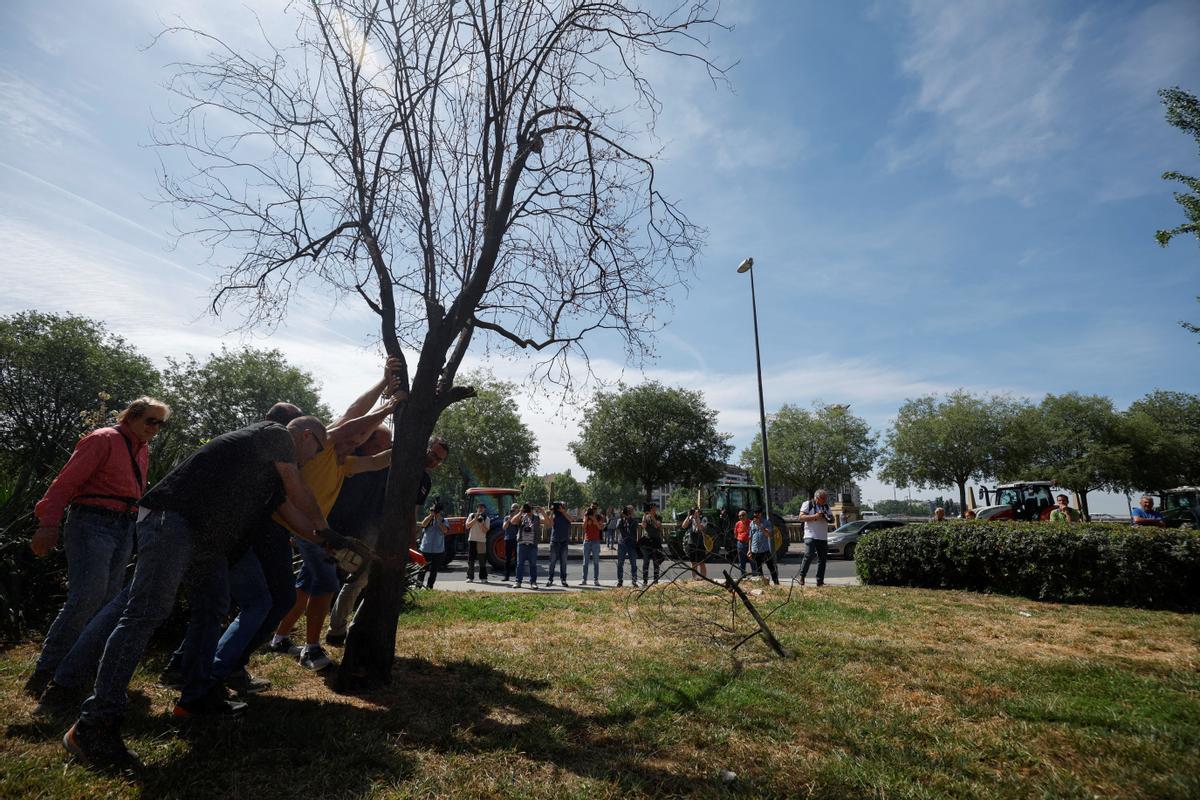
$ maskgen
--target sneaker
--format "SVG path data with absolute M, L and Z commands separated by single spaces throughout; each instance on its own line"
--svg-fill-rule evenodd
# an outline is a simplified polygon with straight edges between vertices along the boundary
M 799 583 L 801 587 L 805 586 L 806 580 L 804 576 L 800 576 L 799 579 Z
M 172 712 L 172 716 L 177 720 L 212 719 L 233 719 L 241 716 L 247 707 L 247 703 L 230 699 L 227 690 L 218 684 L 199 700 L 186 702 L 181 701 L 177 702 Z
M 182 670 L 168 666 L 159 675 L 157 681 L 158 685 L 162 687 L 177 690 L 182 688 L 184 680 Z
M 473 583 L 475 582 L 475 579 L 472 577 L 468 577 L 466 582 Z
M 244 668 L 228 675 L 223 680 L 224 686 L 241 696 L 248 696 L 257 694 L 267 691 L 273 684 L 268 680 L 253 676 Z
M 78 715 L 80 707 L 87 696 L 87 691 L 61 685 L 51 680 L 43 692 L 38 704 L 33 711 L 33 716 L 49 719 L 67 718 Z
M 522 582 L 518 580 L 515 584 L 515 588 L 519 588 L 517 589 L 523 588 L 522 586 Z
M 282 654 L 298 655 L 301 649 L 293 643 L 290 637 L 285 637 L 277 642 L 268 643 L 265 648 L 266 652 Z
M 328 657 L 319 645 L 309 645 L 304 648 L 299 657 L 299 662 L 301 666 L 314 671 L 320 671 L 325 669 L 332 665 L 333 661 Z
M 487 576 L 483 576 L 481 579 L 482 582 L 486 584 L 490 582 Z
M 619 588 L 623 587 L 623 580 L 619 580 L 617 584 L 618 589 Z
M 537 583 L 530 583 L 530 588 L 536 591 L 539 587 Z
M 598 580 L 594 580 L 596 581 L 593 581 L 593 586 L 598 587 L 601 585 L 599 581 Z
M 68 752 L 87 764 L 95 768 L 124 772 L 135 772 L 141 769 L 142 765 L 133 754 L 129 752 L 120 736 L 118 720 L 106 721 L 86 721 L 80 718 L 65 734 L 62 741 L 64 747 Z
M 331 632 L 326 634 L 325 639 L 325 643 L 330 646 L 339 647 L 343 647 L 347 638 L 347 633 L 336 634 Z
M 23 687 L 24 693 L 31 698 L 35 699 L 39 699 L 47 687 L 51 683 L 53 676 L 53 672 L 44 670 L 35 670 L 29 677 Z

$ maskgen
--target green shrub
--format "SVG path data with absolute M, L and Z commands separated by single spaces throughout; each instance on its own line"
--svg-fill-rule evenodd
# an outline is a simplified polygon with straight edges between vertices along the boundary
M 863 583 L 934 588 L 949 588 L 1023 596 L 1041 600 L 1200 611 L 1200 532 L 1171 529 L 1145 528 L 1109 523 L 1061 524 L 996 521 L 948 521 L 872 531 L 862 537 L 856 549 L 856 569 Z

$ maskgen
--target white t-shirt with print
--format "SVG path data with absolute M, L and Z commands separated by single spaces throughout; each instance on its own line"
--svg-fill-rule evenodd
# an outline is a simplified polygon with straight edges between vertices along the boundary
M 816 521 L 805 521 L 804 526 L 804 539 L 827 540 L 829 523 L 823 518 Z M 813 500 L 805 502 L 801 508 L 801 515 L 807 515 L 820 512 L 829 514 L 829 508 L 827 504 L 818 504 Z

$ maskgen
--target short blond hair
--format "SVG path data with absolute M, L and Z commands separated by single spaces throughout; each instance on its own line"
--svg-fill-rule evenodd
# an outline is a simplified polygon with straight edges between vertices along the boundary
M 117 422 L 133 421 L 144 417 L 151 408 L 160 409 L 164 412 L 164 419 L 170 416 L 171 410 L 167 403 L 148 396 L 142 396 L 133 401 L 117 415 Z

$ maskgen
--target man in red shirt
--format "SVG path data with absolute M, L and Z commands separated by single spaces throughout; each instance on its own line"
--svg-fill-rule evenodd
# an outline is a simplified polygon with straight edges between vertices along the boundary
M 741 510 L 738 514 L 738 519 L 734 526 L 735 542 L 737 553 L 738 566 L 742 574 L 745 575 L 749 554 L 750 532 L 750 521 L 746 510 Z
M 56 668 L 93 616 L 120 591 L 132 552 L 137 503 L 144 492 L 149 463 L 148 443 L 168 420 L 171 411 L 165 403 L 145 396 L 134 401 L 118 415 L 118 425 L 97 429 L 83 437 L 34 510 L 40 524 L 29 545 L 36 556 L 44 557 L 57 545 L 62 527 L 68 566 L 68 594 L 64 606 L 47 633 L 39 659 L 24 689 L 32 696 L 39 696 L 50 680 Z

